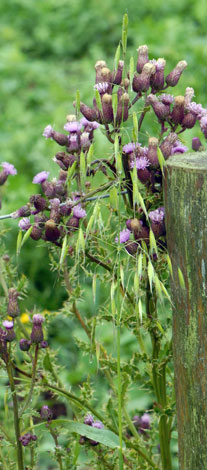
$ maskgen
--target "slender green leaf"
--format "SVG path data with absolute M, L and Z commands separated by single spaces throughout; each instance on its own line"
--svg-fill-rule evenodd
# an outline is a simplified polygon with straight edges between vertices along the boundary
M 116 50 L 114 61 L 114 65 L 115 71 L 117 71 L 120 58 L 120 52 L 121 48 L 120 47 L 120 42 Z
M 96 88 L 95 93 L 96 103 L 99 111 L 102 111 L 102 107 L 101 98 L 98 90 Z
M 22 239 L 23 233 L 21 229 L 18 234 L 17 239 L 16 251 L 17 255 L 19 255 L 21 248 Z
M 24 244 L 25 244 L 29 237 L 32 231 L 33 227 L 32 225 L 25 233 L 22 239 L 21 245 L 21 249 Z
M 67 254 L 68 248 L 67 243 L 68 239 L 67 238 L 67 234 L 66 234 L 63 240 L 62 246 L 60 259 L 59 266 L 61 267 L 64 261 Z

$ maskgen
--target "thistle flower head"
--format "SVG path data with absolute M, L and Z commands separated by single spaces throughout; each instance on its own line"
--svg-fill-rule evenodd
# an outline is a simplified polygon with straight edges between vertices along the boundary
M 120 233 L 119 235 L 120 243 L 124 243 L 128 241 L 130 237 L 130 233 L 131 233 L 129 229 L 123 229 Z M 116 243 L 118 243 L 118 237 L 116 237 L 115 240 Z
M 32 184 L 40 184 L 46 181 L 47 180 L 49 176 L 49 172 L 45 171 L 43 171 L 35 175 L 32 182 L 34 183 Z
M 6 320 L 3 322 L 3 326 L 7 329 L 8 329 L 8 330 L 13 328 L 14 324 L 13 321 L 10 321 Z
M 47 125 L 49 126 L 46 126 L 44 130 L 42 135 L 47 139 L 51 138 L 51 139 L 53 138 L 54 130 L 51 125 Z
M 173 155 L 177 153 L 184 153 L 188 151 L 188 147 L 187 147 L 184 145 L 178 140 L 177 140 L 174 145 L 171 151 L 172 156 Z
M 73 133 L 74 132 L 79 132 L 81 130 L 82 124 L 77 121 L 71 121 L 73 122 L 68 122 L 64 125 L 64 129 L 69 132 Z
M 93 128 L 93 130 L 97 129 L 100 125 L 98 122 L 94 121 L 89 121 L 84 117 L 80 119 L 80 122 L 81 126 L 85 127 L 89 127 L 92 131 Z
M 36 314 L 32 317 L 34 318 L 32 319 L 34 324 L 37 325 L 41 325 L 44 321 L 44 317 L 40 314 Z
M 1 165 L 3 167 L 4 171 L 7 175 L 16 175 L 17 173 L 17 171 L 13 164 L 11 164 L 7 162 L 2 162 Z
M 94 421 L 94 419 L 92 415 L 88 413 L 84 419 L 84 424 L 91 426 L 93 425 Z
M 79 218 L 77 219 L 82 218 L 83 218 L 87 215 L 85 210 L 84 210 L 79 204 L 73 208 L 73 213 L 74 217 Z
M 149 217 L 152 222 L 158 223 L 162 221 L 163 221 L 163 220 L 165 216 L 165 210 L 163 206 L 162 206 L 157 209 L 153 211 L 149 212 Z
M 124 153 L 129 154 L 131 153 L 141 146 L 141 145 L 142 144 L 138 143 L 131 142 L 129 143 L 125 145 L 124 145 L 122 149 Z
M 165 104 L 168 105 L 172 104 L 174 101 L 174 96 L 170 94 L 168 94 L 164 93 L 160 95 L 159 98 L 160 101 Z
M 100 92 L 99 93 L 103 94 L 101 93 L 106 93 L 107 89 L 108 91 L 109 83 L 107 82 L 103 82 L 101 83 L 102 82 L 98 83 L 95 85 L 94 86 L 95 91 L 96 89 Z
M 136 166 L 137 170 L 143 170 L 149 166 L 150 164 L 150 162 L 146 157 L 142 156 L 144 157 L 140 156 L 142 157 L 137 157 L 136 160 Z M 134 161 L 130 162 L 130 167 L 133 168 L 134 166 L 134 162 L 132 162 Z
M 25 217 L 21 219 L 18 224 L 19 228 L 24 231 L 27 231 L 31 226 L 30 218 L 26 217 Z

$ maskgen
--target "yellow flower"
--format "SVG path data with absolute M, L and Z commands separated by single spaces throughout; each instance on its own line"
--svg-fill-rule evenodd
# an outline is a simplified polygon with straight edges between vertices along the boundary
M 29 317 L 28 313 L 22 313 L 20 317 L 20 321 L 23 323 L 28 323 L 30 321 L 30 317 Z

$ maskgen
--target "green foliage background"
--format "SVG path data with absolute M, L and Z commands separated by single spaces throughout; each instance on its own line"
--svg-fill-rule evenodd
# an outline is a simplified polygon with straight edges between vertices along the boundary
M 149 46 L 150 58 L 166 57 L 168 74 L 179 60 L 187 59 L 188 65 L 177 88 L 177 93 L 183 94 L 187 85 L 193 87 L 196 95 L 195 100 L 207 106 L 207 90 L 206 73 L 207 51 L 206 5 L 205 0 L 152 0 L 148 1 L 142 0 L 103 0 L 37 0 L 2 0 L 0 6 L 0 80 L 1 98 L 0 129 L 1 155 L 0 160 L 13 163 L 18 171 L 18 176 L 9 178 L 8 184 L 1 188 L 2 214 L 11 212 L 28 201 L 29 196 L 37 190 L 31 182 L 34 175 L 39 171 L 48 170 L 55 176 L 56 166 L 51 159 L 56 152 L 57 146 L 54 142 L 45 140 L 42 136 L 43 129 L 48 124 L 54 125 L 55 129 L 61 131 L 65 122 L 65 116 L 73 111 L 72 103 L 75 97 L 76 89 L 80 90 L 81 100 L 90 105 L 93 95 L 94 73 L 94 63 L 103 58 L 112 68 L 115 50 L 120 40 L 123 13 L 127 12 L 129 17 L 128 52 L 128 61 L 132 53 L 136 62 L 136 50 L 139 45 L 145 44 Z M 29 297 L 22 305 L 22 309 L 32 308 L 35 302 L 38 308 L 56 311 L 61 305 L 64 298 L 63 290 L 55 273 L 50 273 L 47 248 L 41 243 L 36 244 L 31 239 L 25 246 L 18 261 L 19 271 L 23 271 L 29 278 Z M 80 329 L 71 319 L 59 320 L 55 315 L 49 331 L 51 340 L 56 348 L 61 346 L 60 355 L 61 363 L 66 365 L 70 363 L 73 372 L 65 372 L 63 378 L 73 384 L 82 380 L 86 366 L 86 358 L 81 356 L 77 362 L 77 350 L 74 342 L 68 336 L 67 327 L 73 328 L 74 333 L 80 335 Z M 97 304 L 95 308 L 91 298 L 91 286 L 84 278 L 84 300 L 80 307 L 81 311 L 88 316 L 95 314 L 96 309 L 104 299 L 104 293 L 97 289 Z M 17 221 L 10 220 L 3 225 L 9 228 L 6 244 L 10 252 L 14 254 L 17 232 Z M 110 149 L 99 132 L 96 144 L 97 155 L 102 156 Z M 125 357 L 133 351 L 134 344 L 127 334 L 123 340 L 123 353 Z M 135 408 L 139 402 L 139 408 L 144 410 L 147 405 L 143 397 L 131 397 L 131 409 Z M 106 324 L 103 334 L 109 344 L 113 344 L 113 335 Z M 96 399 L 102 397 L 105 389 L 103 383 L 97 383 Z M 193 129 L 188 134 L 188 142 L 189 148 L 192 136 L 201 134 Z M 91 372 L 95 372 L 95 364 L 90 364 Z M 153 128 L 148 128 L 149 135 L 153 135 Z

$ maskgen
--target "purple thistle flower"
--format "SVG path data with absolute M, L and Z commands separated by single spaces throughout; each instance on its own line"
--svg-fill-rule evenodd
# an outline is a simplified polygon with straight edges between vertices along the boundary
M 160 207 L 153 211 L 149 212 L 149 217 L 152 222 L 158 223 L 162 221 L 163 221 L 163 220 L 165 216 L 165 210 L 163 206 Z
M 92 423 L 92 427 L 99 429 L 103 429 L 104 427 L 103 423 L 100 421 L 95 421 Z
M 80 124 L 84 127 L 90 127 L 90 128 L 95 130 L 96 129 L 101 125 L 98 122 L 94 121 L 89 121 L 84 117 L 80 119 Z
M 190 87 L 187 87 L 185 91 L 184 100 L 185 98 L 185 105 L 186 107 L 190 104 L 193 97 L 195 96 L 194 89 Z
M 3 322 L 3 326 L 7 329 L 12 329 L 14 325 L 13 321 L 10 321 L 6 320 Z
M 13 167 L 15 166 L 7 162 L 2 162 L 2 164 L 1 164 L 4 170 L 7 175 L 16 175 L 17 173 L 17 171 L 15 167 Z
M 51 125 L 47 125 L 49 126 L 46 126 L 44 130 L 42 135 L 47 139 L 51 138 L 51 139 L 53 138 L 54 130 Z
M 144 434 L 146 431 L 146 430 L 150 429 L 150 416 L 148 413 L 144 413 L 141 417 L 137 415 L 136 414 L 133 418 L 133 423 L 136 428 L 140 434 Z
M 21 230 L 26 231 L 31 227 L 30 219 L 26 217 L 23 218 L 19 221 L 18 225 Z
M 73 210 L 73 216 L 79 219 L 79 218 L 83 218 L 87 215 L 85 210 L 83 208 L 82 209 L 80 205 L 78 205 L 74 207 Z
M 184 146 L 178 139 L 173 146 L 172 150 L 171 151 L 171 155 L 173 155 L 177 153 L 184 153 L 188 151 L 188 147 Z
M 124 153 L 128 154 L 132 153 L 135 149 L 141 146 L 141 144 L 139 143 L 135 143 L 131 142 L 129 143 L 125 145 L 124 145 L 122 149 Z
M 94 420 L 93 416 L 89 413 L 88 413 L 85 418 L 84 420 L 84 424 L 91 426 L 93 425 L 94 421 Z
M 196 115 L 199 120 L 204 114 L 206 110 L 205 111 L 201 104 L 194 102 L 192 102 L 190 103 L 186 106 L 186 109 Z
M 68 142 L 69 149 L 70 151 L 74 151 L 78 150 L 79 145 L 78 141 L 78 137 L 77 134 L 73 133 L 75 134 L 70 135 L 69 138 L 69 144 Z
M 136 160 L 136 168 L 139 170 L 143 170 L 149 166 L 150 165 L 150 161 L 145 157 L 144 156 L 142 157 L 137 157 Z M 134 167 L 134 163 L 133 160 L 130 164 L 130 168 L 133 168 Z
M 47 405 L 43 405 L 41 409 L 40 414 L 42 419 L 50 421 L 52 419 L 53 415 L 52 411 Z
M 83 132 L 80 139 L 81 141 L 81 145 L 84 149 L 85 148 L 90 146 L 89 133 L 87 132 Z
M 34 183 L 32 184 L 40 184 L 44 182 L 48 179 L 49 175 L 49 172 L 45 171 L 43 171 L 35 175 L 35 177 L 34 177 L 32 182 Z
M 159 96 L 159 100 L 163 103 L 167 105 L 169 105 L 173 103 L 174 101 L 174 96 L 170 94 L 164 94 L 166 93 L 162 94 Z
M 130 237 L 130 233 L 131 233 L 129 229 L 123 229 L 120 233 L 119 235 L 120 239 L 120 243 L 124 243 L 128 241 Z M 118 237 L 116 237 L 115 242 L 118 243 Z
M 94 86 L 95 91 L 96 89 L 100 92 L 98 93 L 104 93 L 108 90 L 109 84 L 110 83 L 105 82 L 99 83 L 98 83 L 95 85 Z
M 205 136 L 206 138 L 207 134 L 207 115 L 203 116 L 200 120 L 200 125 L 201 129 Z
M 82 124 L 77 121 L 71 121 L 73 122 L 68 122 L 64 125 L 64 129 L 69 132 L 79 132 L 81 130 Z
M 34 318 L 32 319 L 34 324 L 37 325 L 41 325 L 44 321 L 44 317 L 40 314 L 36 314 L 32 317 Z

